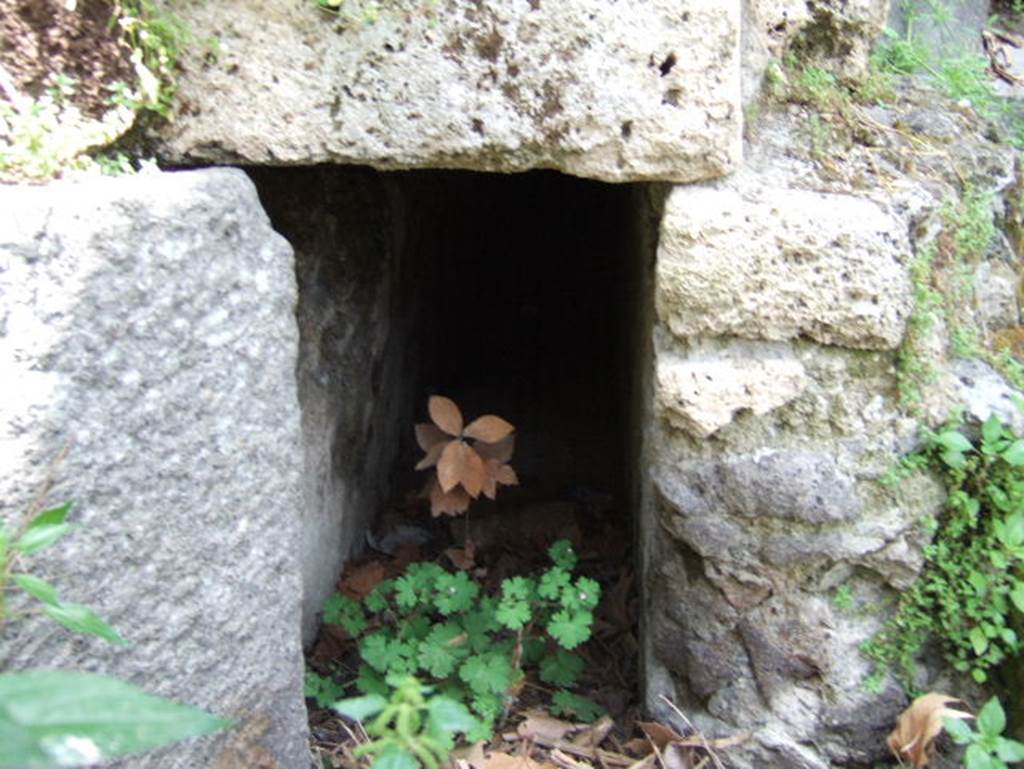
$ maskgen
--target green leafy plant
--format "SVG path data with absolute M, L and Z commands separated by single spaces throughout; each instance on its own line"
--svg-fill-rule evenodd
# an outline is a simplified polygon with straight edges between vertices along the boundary
M 479 729 L 479 723 L 462 703 L 440 694 L 433 694 L 433 688 L 423 685 L 416 677 L 409 676 L 396 681 L 389 699 L 376 693 L 339 701 L 333 705 L 337 711 L 353 719 L 364 722 L 366 731 L 372 740 L 355 748 L 352 754 L 357 758 L 368 755 L 373 756 L 373 769 L 439 769 L 453 747 L 457 733 L 471 733 Z
M 307 670 L 304 677 L 304 696 L 314 700 L 320 708 L 328 708 L 345 694 L 345 686 L 339 683 L 331 676 L 323 676 L 312 670 Z
M 977 732 L 966 721 L 956 718 L 944 718 L 944 727 L 955 743 L 966 747 L 964 762 L 966 769 L 1005 769 L 1007 764 L 1024 761 L 1024 743 L 1002 736 L 1006 726 L 1006 717 L 1002 706 L 997 697 L 993 697 L 983 707 L 976 720 Z
M 83 766 L 224 729 L 230 722 L 194 708 L 150 695 L 131 685 L 103 675 L 59 670 L 39 670 L 13 673 L 0 673 L 0 768 L 28 767 Z M 88 607 L 60 600 L 56 587 L 25 570 L 24 561 L 55 544 L 75 528 L 67 520 L 71 507 L 69 503 L 37 513 L 20 529 L 0 519 L 0 631 L 8 620 L 37 610 L 71 630 L 94 635 L 117 646 L 127 644 L 120 634 Z
M 178 63 L 185 50 L 195 39 L 186 23 L 160 3 L 153 0 L 119 0 L 112 21 L 120 27 L 125 40 L 132 50 L 131 59 L 138 82 L 132 86 L 123 83 L 115 90 L 114 101 L 129 107 L 136 112 L 146 110 L 154 112 L 165 118 L 171 118 L 173 98 L 177 87 L 177 73 Z
M 901 594 L 896 614 L 865 647 L 864 652 L 879 664 L 870 684 L 879 685 L 886 669 L 892 667 L 906 687 L 911 690 L 916 656 L 925 644 L 936 641 L 950 664 L 958 671 L 970 674 L 979 684 L 986 681 L 992 668 L 1021 650 L 1021 641 L 1014 627 L 1016 618 L 1024 611 L 1024 440 L 1016 436 L 993 415 L 981 425 L 980 437 L 973 439 L 963 432 L 961 421 L 952 421 L 936 432 L 928 432 L 923 448 L 903 460 L 900 468 L 887 479 L 888 483 L 927 468 L 941 475 L 948 492 L 944 511 L 938 520 L 926 522 L 935 537 L 924 553 L 926 566 L 911 588 Z
M 496 720 L 505 712 L 511 695 L 523 677 L 523 666 L 537 666 L 541 680 L 558 688 L 556 706 L 584 718 L 599 712 L 594 704 L 568 691 L 584 670 L 583 658 L 572 651 L 590 638 L 594 610 L 600 599 L 600 585 L 590 578 L 572 575 L 578 559 L 569 541 L 561 540 L 548 549 L 553 565 L 538 577 L 516 576 L 503 580 L 499 595 L 489 596 L 464 572 L 450 573 L 433 563 L 411 563 L 401 577 L 379 583 L 361 603 L 336 593 L 325 606 L 324 622 L 341 625 L 356 640 L 363 662 L 356 685 L 363 694 L 388 695 L 388 680 L 416 674 L 435 682 L 440 693 L 466 705 L 479 717 L 469 739 L 488 737 Z

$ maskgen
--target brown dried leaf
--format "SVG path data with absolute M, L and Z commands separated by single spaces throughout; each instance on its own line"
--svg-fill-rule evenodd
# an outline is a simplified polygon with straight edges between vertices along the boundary
M 497 483 L 496 477 L 500 464 L 497 460 L 491 459 L 485 459 L 484 464 L 484 481 L 482 487 L 482 493 L 488 498 L 492 500 L 496 499 Z
M 489 444 L 494 444 L 508 437 L 514 431 L 514 426 L 502 418 L 495 415 L 484 415 L 471 422 L 463 431 L 463 436 Z
M 512 467 L 506 464 L 498 468 L 496 475 L 496 480 L 499 484 L 506 485 L 519 485 L 518 477 Z
M 386 566 L 377 559 L 360 564 L 350 570 L 346 569 L 339 584 L 339 588 L 342 593 L 355 600 L 361 600 L 367 596 L 375 586 L 386 578 Z
M 416 465 L 414 469 L 419 470 L 426 469 L 435 466 L 438 462 L 444 449 L 449 444 L 442 440 L 430 447 L 426 454 Z
M 472 541 L 466 543 L 465 548 L 451 547 L 447 548 L 444 552 L 455 567 L 464 571 L 468 571 L 474 568 L 476 564 L 475 559 L 475 546 Z
M 517 733 L 520 737 L 544 743 L 557 743 L 564 739 L 566 735 L 578 729 L 575 724 L 559 719 L 539 711 L 530 711 L 526 719 L 517 726 Z
M 495 443 L 490 443 L 478 442 L 473 446 L 484 459 L 494 459 L 501 463 L 509 462 L 514 452 L 515 442 L 515 434 L 511 433 L 505 438 Z
M 437 473 L 442 489 L 446 492 L 450 491 L 459 483 L 472 498 L 479 497 L 486 475 L 486 469 L 483 461 L 477 453 L 465 443 L 460 440 L 454 440 L 445 447 L 437 464 Z
M 444 514 L 454 516 L 464 513 L 469 507 L 471 500 L 468 494 L 460 487 L 456 487 L 449 492 L 444 492 L 439 483 L 434 483 L 431 487 L 430 496 L 431 512 L 434 517 Z
M 572 741 L 574 745 L 586 747 L 598 747 L 606 738 L 614 726 L 614 722 L 610 716 L 604 715 L 595 722 L 575 736 Z
M 659 751 L 664 749 L 667 744 L 680 742 L 684 740 L 683 737 L 670 728 L 656 722 L 637 722 L 636 725 L 643 731 L 645 735 L 655 746 Z
M 942 730 L 944 717 L 959 718 L 974 718 L 970 713 L 946 707 L 950 702 L 959 702 L 958 698 L 935 692 L 929 692 L 913 701 L 909 707 L 898 717 L 896 727 L 887 738 L 888 747 L 899 761 L 909 760 L 914 769 L 921 769 L 926 766 L 930 758 L 929 751 L 933 742 Z
M 548 762 L 541 763 L 536 761 L 528 756 L 522 755 L 512 755 L 496 751 L 488 755 L 485 761 L 484 769 L 557 769 L 554 765 Z
M 451 437 L 434 424 L 430 423 L 418 423 L 414 427 L 417 443 L 424 452 L 429 452 L 433 446 L 440 442 L 450 440 Z
M 452 436 L 461 436 L 464 422 L 460 409 L 452 400 L 443 396 L 431 396 L 428 401 L 428 412 L 434 423 L 442 430 Z
M 446 445 L 437 464 L 437 476 L 442 489 L 446 493 L 452 490 L 460 483 L 464 470 L 464 466 L 468 460 L 469 447 L 460 440 L 455 440 Z

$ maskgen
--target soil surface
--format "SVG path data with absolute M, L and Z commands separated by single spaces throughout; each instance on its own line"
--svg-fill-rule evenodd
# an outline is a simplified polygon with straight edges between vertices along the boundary
M 121 41 L 119 28 L 111 23 L 114 7 L 108 0 L 78 0 L 76 10 L 67 11 L 65 0 L 0 0 L 0 67 L 22 94 L 37 98 L 54 84 L 47 79 L 53 74 L 60 73 L 75 80 L 75 90 L 71 100 L 86 116 L 98 117 L 109 109 L 110 85 L 119 81 L 130 83 L 135 80 L 127 46 Z

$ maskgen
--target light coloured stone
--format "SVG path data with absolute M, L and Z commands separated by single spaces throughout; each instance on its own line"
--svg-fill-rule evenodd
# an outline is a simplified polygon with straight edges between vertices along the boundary
M 900 344 L 911 309 L 911 287 L 906 265 L 911 256 L 906 227 L 872 201 L 851 196 L 749 186 L 743 190 L 696 186 L 675 188 L 667 201 L 659 242 L 656 295 L 658 317 L 678 337 L 733 335 L 751 339 L 782 340 L 805 336 L 822 343 L 860 349 L 894 349 Z
M 731 421 L 739 410 L 747 410 L 759 416 L 789 402 L 805 389 L 807 382 L 804 366 L 791 351 L 770 346 L 745 343 L 727 353 L 698 354 L 680 359 L 667 355 L 659 356 L 656 375 L 657 383 L 656 398 L 660 414 L 671 424 L 699 438 L 706 438 Z
M 291 248 L 270 227 L 250 181 L 238 170 L 212 170 L 0 189 L 0 496 L 3 519 L 21 520 L 53 469 L 48 502 L 74 501 L 71 520 L 80 527 L 52 548 L 32 558 L 30 570 L 57 586 L 63 599 L 92 606 L 132 643 L 117 648 L 92 637 L 76 636 L 37 614 L 7 624 L 1 644 L 4 670 L 50 666 L 104 672 L 132 681 L 147 690 L 238 719 L 237 729 L 126 760 L 121 767 L 170 769 L 268 767 L 307 769 L 309 762 L 300 637 L 301 591 L 297 555 L 302 506 L 302 452 L 295 372 L 298 342 L 294 314 L 296 290 Z
M 986 329 L 997 330 L 1019 325 L 1020 315 L 1018 304 L 1018 295 L 1021 281 L 1017 271 L 1007 262 L 996 259 L 990 259 L 981 262 L 974 271 L 974 283 L 980 319 Z
M 503 0 L 481 4 L 418 5 L 400 9 L 385 3 L 375 24 L 345 23 L 310 2 L 227 0 L 192 4 L 180 11 L 192 29 L 219 39 L 217 62 L 204 62 L 195 50 L 181 79 L 179 119 L 162 130 L 162 154 L 177 161 L 270 164 L 355 163 L 384 168 L 441 167 L 502 171 L 553 168 L 575 175 L 611 181 L 642 180 L 690 181 L 720 176 L 733 170 L 741 158 L 740 61 L 740 0 L 695 0 L 681 5 L 673 0 L 630 0 L 622 4 L 595 0 Z

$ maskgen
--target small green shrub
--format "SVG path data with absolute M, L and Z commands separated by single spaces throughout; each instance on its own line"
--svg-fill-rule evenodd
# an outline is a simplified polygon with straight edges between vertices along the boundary
M 879 685 L 886 670 L 892 668 L 908 690 L 912 689 L 916 657 L 926 644 L 935 642 L 953 668 L 983 684 L 992 668 L 1021 650 L 1021 641 L 1014 629 L 1015 617 L 1024 611 L 1024 443 L 993 415 L 981 427 L 980 440 L 973 440 L 961 430 L 962 423 L 957 420 L 926 436 L 924 447 L 902 460 L 900 468 L 885 480 L 894 483 L 908 474 L 930 468 L 942 477 L 948 492 L 944 511 L 938 520 L 927 522 L 934 536 L 924 552 L 926 566 L 912 587 L 901 594 L 896 614 L 862 650 L 879 665 L 870 684 Z
M 998 698 L 993 697 L 984 705 L 977 718 L 977 731 L 973 730 L 968 722 L 962 719 L 948 717 L 944 719 L 944 727 L 955 743 L 967 747 L 964 757 L 964 765 L 966 769 L 1005 769 L 1008 763 L 1024 762 L 1024 743 L 1002 736 L 1006 726 L 1006 715 Z
M 341 625 L 357 641 L 362 661 L 356 686 L 362 693 L 388 696 L 389 680 L 417 674 L 435 682 L 438 692 L 466 705 L 480 718 L 469 739 L 488 738 L 495 722 L 506 712 L 508 693 L 522 680 L 524 666 L 537 666 L 541 680 L 558 688 L 555 707 L 583 718 L 600 712 L 594 704 L 569 692 L 584 669 L 583 659 L 571 651 L 590 638 L 594 610 L 600 598 L 600 585 L 590 578 L 573 576 L 577 558 L 569 541 L 556 542 L 548 552 L 554 565 L 538 577 L 514 576 L 503 581 L 499 596 L 489 596 L 464 572 L 450 573 L 433 563 L 411 563 L 401 577 L 378 584 L 361 603 L 336 593 L 325 605 L 324 622 Z
M 458 733 L 471 733 L 479 729 L 479 723 L 461 703 L 442 695 L 437 695 L 413 676 L 396 681 L 389 700 L 378 694 L 370 694 L 337 702 L 334 706 L 339 713 L 362 722 L 375 716 L 372 721 L 364 724 L 367 733 L 373 740 L 352 750 L 354 757 L 374 756 L 373 769 L 436 769 L 447 759 Z
M 221 730 L 231 722 L 191 707 L 150 695 L 129 684 L 107 676 L 62 670 L 40 670 L 0 674 L 0 769 L 91 766 L 99 762 Z M 60 600 L 57 588 L 23 568 L 24 561 L 58 542 L 75 527 L 66 520 L 71 507 L 70 503 L 34 514 L 25 526 L 16 529 L 9 521 L 0 520 L 0 632 L 7 620 L 36 609 L 74 632 L 91 634 L 116 645 L 128 643 L 90 608 Z

